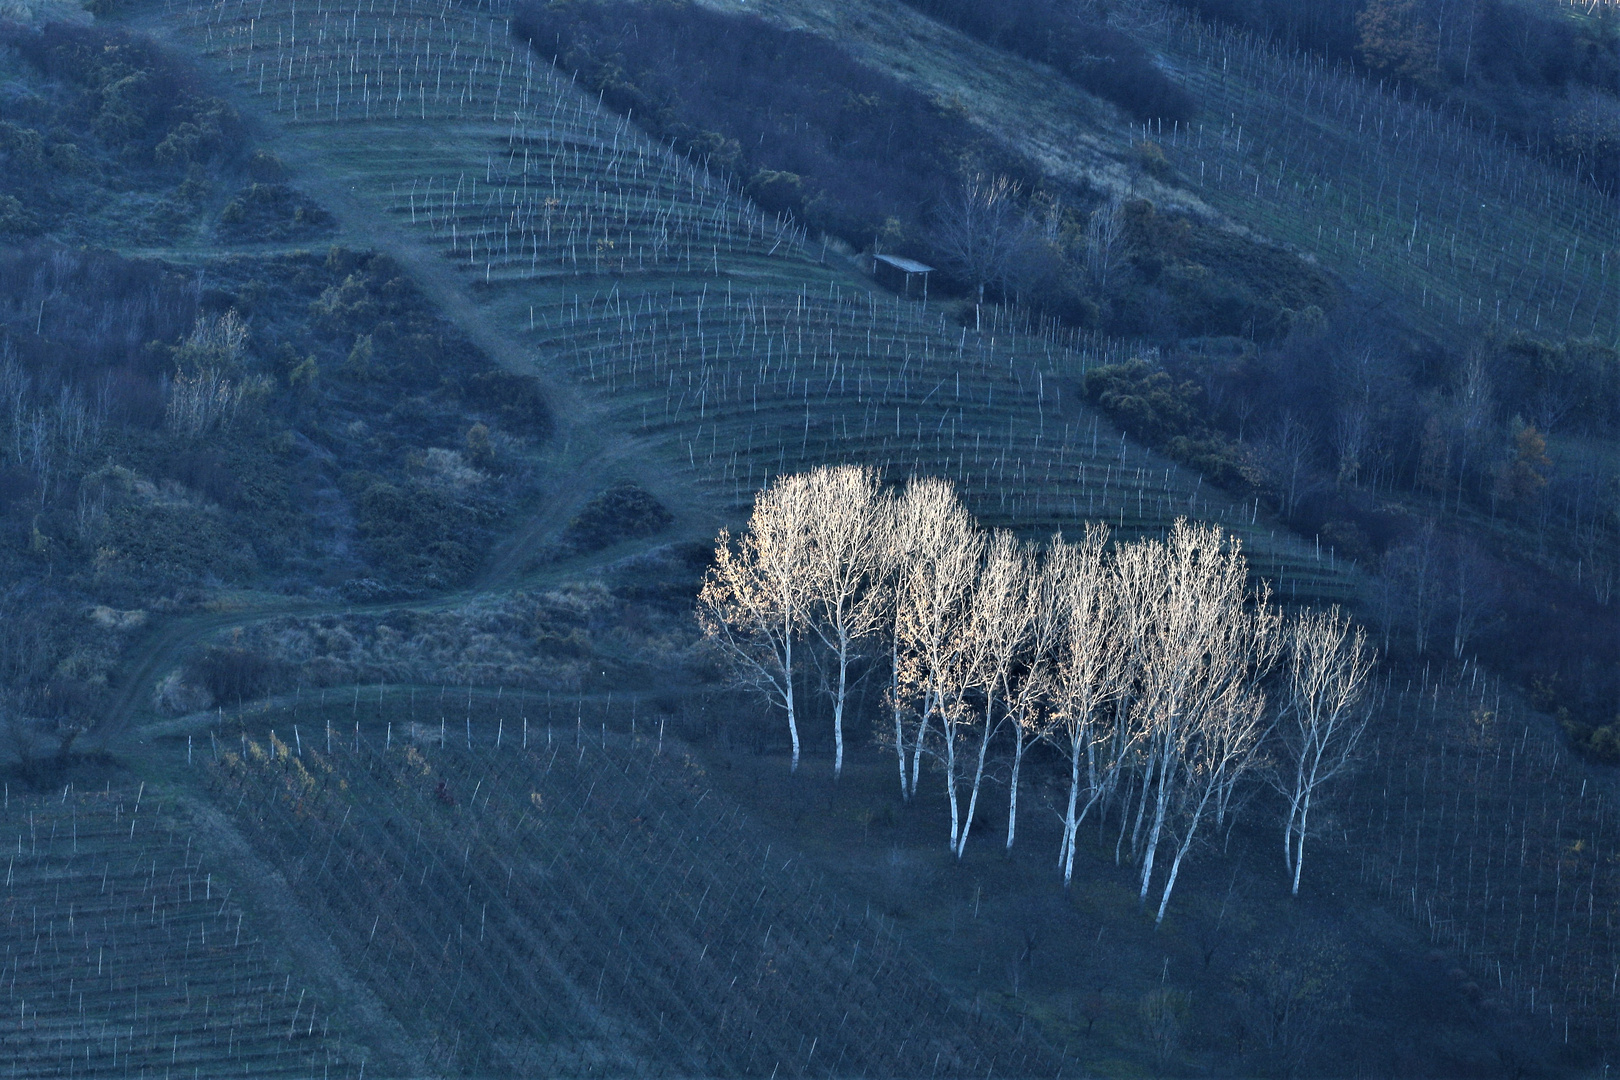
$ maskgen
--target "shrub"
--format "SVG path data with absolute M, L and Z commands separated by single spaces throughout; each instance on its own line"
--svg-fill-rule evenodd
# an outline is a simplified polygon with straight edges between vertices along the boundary
M 378 565 L 408 584 L 440 587 L 466 579 L 478 566 L 480 554 L 489 541 L 488 525 L 495 515 L 482 501 L 457 497 L 442 489 L 424 484 L 398 484 L 377 480 L 367 485 L 357 497 L 358 532 L 366 543 L 366 548 Z
M 221 212 L 218 232 L 225 238 L 259 241 L 281 241 L 310 238 L 330 233 L 335 228 L 335 218 L 300 192 L 284 184 L 255 182 L 237 193 Z
M 1126 431 L 1156 445 L 1165 446 L 1171 439 L 1196 434 L 1202 427 L 1199 406 L 1201 391 L 1191 382 L 1174 383 L 1168 374 L 1152 367 L 1144 360 L 1134 359 L 1122 364 L 1099 366 L 1088 371 L 1083 385 L 1086 397 L 1110 413 Z
M 187 681 L 207 690 L 216 703 L 238 703 L 256 699 L 273 690 L 280 672 L 279 665 L 254 651 L 240 647 L 210 645 L 187 663 Z
M 673 515 L 649 493 L 633 483 L 622 482 L 601 493 L 585 505 L 569 523 L 563 534 L 564 543 L 574 551 L 583 553 L 601 549 L 624 540 L 655 535 L 673 523 Z

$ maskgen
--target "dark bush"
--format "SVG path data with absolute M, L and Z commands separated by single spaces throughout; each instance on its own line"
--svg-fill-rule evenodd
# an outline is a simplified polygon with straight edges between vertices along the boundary
M 1203 427 L 1200 405 L 1202 391 L 1192 382 L 1175 383 L 1168 374 L 1138 358 L 1122 364 L 1099 366 L 1087 372 L 1084 382 L 1084 396 L 1105 410 L 1128 432 L 1155 445 L 1165 446 L 1172 438 L 1196 435 Z
M 225 238 L 263 242 L 313 238 L 332 232 L 335 226 L 335 218 L 300 192 L 281 183 L 256 183 L 241 190 L 221 211 L 218 232 Z
M 189 681 L 206 688 L 217 702 L 224 704 L 254 700 L 274 690 L 281 671 L 275 662 L 251 650 L 238 647 L 210 645 L 187 663 Z
M 1160 119 L 1187 120 L 1197 112 L 1193 97 L 1160 69 L 1139 43 L 1069 0 L 904 0 L 908 5 L 983 42 L 1051 66 L 1086 89 L 1114 103 L 1137 120 Z
M 536 379 L 493 368 L 487 371 L 472 373 L 463 385 L 463 395 L 468 404 L 481 411 L 491 413 L 503 429 L 514 433 L 542 439 L 549 434 L 551 423 L 549 409 Z
M 488 527 L 494 516 L 493 508 L 471 498 L 458 498 L 443 490 L 423 484 L 402 485 L 377 480 L 362 488 L 356 500 L 358 531 L 375 563 L 407 585 L 440 588 L 466 579 L 477 568 L 481 552 L 489 542 Z
M 563 542 L 574 551 L 584 553 L 602 549 L 624 540 L 655 535 L 673 523 L 673 515 L 649 493 L 633 483 L 625 482 L 615 485 L 592 499 L 569 523 L 563 534 Z

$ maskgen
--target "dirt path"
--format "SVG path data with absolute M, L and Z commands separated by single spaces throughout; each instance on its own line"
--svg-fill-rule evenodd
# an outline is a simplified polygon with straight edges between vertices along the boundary
M 539 377 L 555 426 L 544 460 L 541 506 L 499 540 L 483 572 L 469 588 L 418 602 L 360 605 L 263 598 L 232 611 L 161 620 L 130 648 L 116 678 L 117 693 L 87 741 L 104 746 L 129 734 L 133 722 L 149 712 L 155 683 L 195 645 L 222 631 L 282 615 L 369 614 L 404 608 L 444 610 L 519 584 L 544 587 L 680 536 L 711 534 L 719 513 L 713 499 L 679 474 L 648 441 L 628 436 L 609 421 L 604 409 L 476 300 L 465 276 L 429 241 L 410 232 L 366 197 L 365 176 L 336 160 L 341 148 L 327 141 L 334 133 L 310 126 L 288 130 L 260 112 L 258 101 L 221 78 L 215 88 L 257 126 L 257 145 L 282 159 L 292 182 L 339 220 L 336 233 L 313 243 L 228 246 L 212 244 L 124 250 L 126 256 L 189 263 L 234 255 L 261 256 L 317 249 L 333 243 L 385 253 L 404 269 L 423 296 L 501 367 Z M 558 562 L 537 573 L 527 572 L 535 553 L 557 538 L 587 501 L 617 479 L 630 478 L 651 492 L 676 515 L 676 524 L 662 536 L 592 556 Z M 151 12 L 131 20 L 131 25 L 210 67 L 170 22 Z M 422 138 L 432 139 L 433 129 L 423 129 Z

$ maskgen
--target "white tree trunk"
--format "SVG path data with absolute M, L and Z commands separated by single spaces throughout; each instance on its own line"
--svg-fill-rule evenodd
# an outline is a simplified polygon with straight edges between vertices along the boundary
M 1014 846 L 1016 830 L 1021 762 L 1027 745 L 1022 724 L 1015 724 L 1015 734 L 1016 738 L 1015 753 L 1010 781 L 1009 812 L 1006 849 L 1009 854 Z
M 952 853 L 957 852 L 958 840 L 961 830 L 957 789 L 957 775 L 954 749 L 955 741 L 954 723 L 947 717 L 942 722 L 946 745 L 946 772 L 948 801 L 950 805 L 951 821 L 949 847 Z
M 1140 903 L 1145 903 L 1149 889 L 1158 845 L 1161 840 L 1172 797 L 1177 763 L 1172 760 L 1166 760 L 1161 764 L 1154 801 L 1154 812 L 1152 822 L 1145 844 L 1139 898 Z M 1160 751 L 1167 755 L 1172 751 L 1167 747 Z
M 909 798 L 915 798 L 920 776 L 920 765 L 925 743 L 926 733 L 930 725 L 933 708 L 933 700 L 930 694 L 925 693 L 923 714 L 920 720 L 912 753 Z M 946 730 L 948 735 L 949 731 L 948 724 Z
M 1310 791 L 1307 789 L 1300 811 L 1297 830 L 1297 848 L 1294 854 L 1293 863 L 1293 877 L 1291 891 L 1291 896 L 1297 896 L 1299 889 L 1305 843 L 1307 834 L 1308 816 L 1310 805 Z
M 987 701 L 985 726 L 981 740 L 971 787 L 966 819 L 963 823 L 960 836 L 956 844 L 955 852 L 958 858 L 962 856 L 976 809 L 976 804 L 980 793 L 988 746 L 994 733 L 989 718 L 993 709 L 993 695 Z
M 907 783 L 906 758 L 902 718 L 903 711 L 899 695 L 899 677 L 898 656 L 896 650 L 891 650 L 891 698 L 893 710 L 894 734 L 897 756 L 900 786 L 903 802 L 909 802 L 910 794 Z
M 842 722 L 847 692 L 847 673 L 849 657 L 849 646 L 847 641 L 840 641 L 839 650 L 839 681 L 834 711 L 835 747 L 835 757 L 834 780 L 840 779 L 841 774 L 844 745 Z
M 783 695 L 792 746 L 792 758 L 790 772 L 796 773 L 800 757 L 800 739 L 797 727 L 794 691 L 791 634 L 790 625 L 786 636 Z
M 1064 831 L 1061 857 L 1064 877 L 1064 886 L 1067 890 L 1071 884 L 1076 842 L 1076 834 L 1080 823 L 1076 815 L 1080 777 L 1080 743 L 1076 740 L 1071 740 L 1071 782 L 1064 822 Z

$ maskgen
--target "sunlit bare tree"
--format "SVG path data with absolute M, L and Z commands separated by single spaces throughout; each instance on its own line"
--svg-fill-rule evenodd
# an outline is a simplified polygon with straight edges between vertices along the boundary
M 756 691 L 784 708 L 792 745 L 792 769 L 796 771 L 801 756 L 795 693 L 795 643 L 803 628 L 806 575 L 805 517 L 809 502 L 807 481 L 801 476 L 784 477 L 758 496 L 747 530 L 735 541 L 723 530 L 718 538 L 714 566 L 709 570 L 698 598 L 698 617 L 706 638 L 718 649 L 738 684 Z
M 830 654 L 836 681 L 828 690 L 832 697 L 835 746 L 834 777 L 841 776 L 844 753 L 844 720 L 849 688 L 849 670 L 860 642 L 872 635 L 883 621 L 884 605 L 878 579 L 883 568 L 882 543 L 889 538 L 877 473 L 864 467 L 845 466 L 815 468 L 805 479 L 806 503 L 802 517 L 804 573 L 803 592 L 807 623 Z
M 1069 765 L 1069 791 L 1064 814 L 1060 860 L 1066 888 L 1072 880 L 1076 831 L 1115 777 L 1126 747 L 1113 729 L 1115 706 L 1125 686 L 1125 641 L 1114 576 L 1106 561 L 1108 530 L 1105 524 L 1090 524 L 1078 545 L 1054 540 L 1047 556 L 1044 578 L 1049 584 L 1049 601 L 1060 616 L 1050 683 L 1052 722 L 1044 734 L 1066 757 Z

